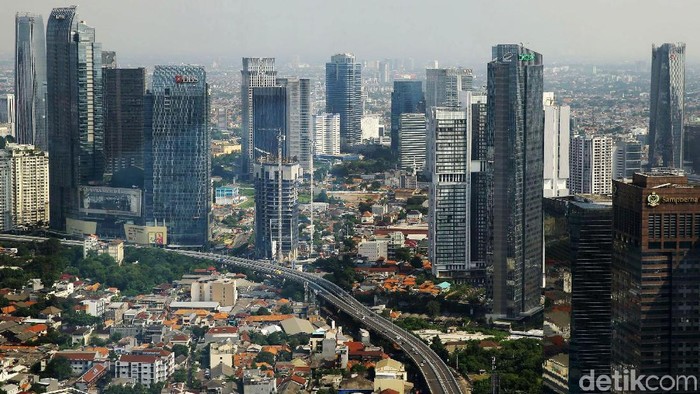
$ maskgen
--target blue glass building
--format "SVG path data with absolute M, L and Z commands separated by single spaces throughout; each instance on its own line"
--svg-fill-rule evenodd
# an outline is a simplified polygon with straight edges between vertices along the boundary
M 355 62 L 355 57 L 351 54 L 337 54 L 331 57 L 331 62 L 326 63 L 326 113 L 340 113 L 340 126 L 341 150 L 361 142 L 362 94 L 361 64 Z
M 146 97 L 146 112 L 144 191 L 147 223 L 154 222 L 163 223 L 168 229 L 168 242 L 173 247 L 205 247 L 209 238 L 210 209 L 211 205 L 210 170 L 209 91 L 204 68 L 199 66 L 156 66 L 153 76 L 152 92 Z
M 394 82 L 391 98 L 391 146 L 393 154 L 398 156 L 399 150 L 399 123 L 401 115 L 405 113 L 425 113 L 425 101 L 421 81 L 413 80 L 398 80 Z
M 287 121 L 287 89 L 282 86 L 276 86 L 274 87 L 257 87 L 253 88 L 253 136 L 256 162 L 259 157 L 269 154 L 275 157 L 277 156 L 278 142 L 278 134 L 287 137 L 288 132 Z M 283 157 L 288 157 L 288 150 L 285 142 L 282 142 L 282 153 Z

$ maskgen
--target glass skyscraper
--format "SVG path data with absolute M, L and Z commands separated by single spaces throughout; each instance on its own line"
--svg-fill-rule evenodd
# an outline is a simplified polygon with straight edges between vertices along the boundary
M 401 115 L 405 113 L 425 113 L 425 102 L 422 87 L 422 82 L 415 80 L 396 80 L 393 85 L 393 90 L 391 96 L 391 147 L 394 155 L 399 155 L 399 123 Z
M 685 83 L 685 43 L 666 43 L 658 47 L 652 45 L 652 67 L 650 101 L 650 118 L 648 139 L 649 143 L 649 168 L 660 167 L 683 169 L 683 135 Z
M 277 158 L 278 147 L 278 143 L 282 143 L 282 157 L 288 157 L 288 149 L 286 145 L 286 141 L 288 132 L 287 121 L 287 89 L 282 86 L 276 86 L 272 87 L 259 87 L 253 88 L 253 104 L 252 108 L 253 116 L 254 156 L 256 160 L 261 157 L 270 155 Z M 285 137 L 285 141 L 279 141 L 277 137 L 281 135 Z
M 331 57 L 331 62 L 326 63 L 326 113 L 340 113 L 340 126 L 341 150 L 353 145 L 360 144 L 362 139 L 361 128 L 361 120 L 363 112 L 362 103 L 362 91 L 361 64 L 356 62 L 353 54 L 337 54 Z
M 78 20 L 75 6 L 63 8 L 55 8 L 51 13 L 47 26 L 46 42 L 47 54 L 47 83 L 48 145 L 50 161 L 50 180 L 51 228 L 64 229 L 66 218 L 75 216 L 78 204 L 78 189 L 79 185 L 98 184 L 102 182 L 104 166 L 103 142 L 101 45 L 94 42 L 95 30 Z
M 204 68 L 199 66 L 156 66 L 153 76 L 152 92 L 146 99 L 146 141 L 145 188 L 146 221 L 164 223 L 168 231 L 168 243 L 177 247 L 201 247 L 207 244 L 209 237 L 210 209 L 212 197 L 210 187 L 209 91 Z
M 310 99 L 310 93 L 311 87 L 309 79 L 301 78 L 277 78 L 277 85 L 285 87 L 287 95 L 286 101 L 287 105 L 286 116 L 287 114 L 287 130 L 286 145 L 289 158 L 296 157 L 302 169 L 306 172 L 310 171 L 313 149 L 312 105 Z
M 47 151 L 48 145 L 46 122 L 47 122 L 46 105 L 46 50 L 43 18 L 39 15 L 26 13 L 16 15 L 15 22 L 16 39 L 15 44 L 15 82 L 16 122 L 15 126 L 17 142 L 21 144 L 32 144 L 43 151 Z
M 508 44 L 494 47 L 492 60 L 488 65 L 487 96 L 487 128 L 493 148 L 493 182 L 492 235 L 490 239 L 490 266 L 492 270 L 492 313 L 496 316 L 515 318 L 531 315 L 542 309 L 540 301 L 543 246 L 543 220 L 542 207 L 543 185 L 543 68 L 541 55 L 520 45 Z
M 243 174 L 252 177 L 255 152 L 253 125 L 253 89 L 256 87 L 271 87 L 276 85 L 276 72 L 274 68 L 275 58 L 243 58 L 241 74 L 242 76 L 241 88 L 242 120 L 242 160 L 241 165 Z

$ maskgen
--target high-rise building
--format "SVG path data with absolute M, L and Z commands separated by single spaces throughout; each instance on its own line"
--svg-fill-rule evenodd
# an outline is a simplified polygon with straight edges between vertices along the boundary
M 425 102 L 426 111 L 430 111 L 430 107 L 464 107 L 468 104 L 463 97 L 464 92 L 473 90 L 473 73 L 471 69 L 459 68 L 436 68 L 434 69 L 426 69 L 426 79 Z
M 567 205 L 567 215 L 571 256 L 571 327 L 569 353 L 569 393 L 582 392 L 579 383 L 581 376 L 589 374 L 592 369 L 597 376 L 610 374 L 611 308 L 611 270 L 612 248 L 612 205 L 609 199 L 576 197 Z
M 425 113 L 404 113 L 399 116 L 398 147 L 398 153 L 400 168 L 417 172 L 421 172 L 424 170 L 426 161 L 426 148 L 427 142 Z
M 553 197 L 566 196 L 570 193 L 567 184 L 569 173 L 570 123 L 570 106 L 558 106 L 552 101 L 545 102 L 544 111 L 545 116 L 544 125 L 544 197 Z
M 259 258 L 274 259 L 281 261 L 291 261 L 296 259 L 298 251 L 299 225 L 298 187 L 301 177 L 299 164 L 295 161 L 285 160 L 280 165 L 277 158 L 272 156 L 259 159 L 255 166 L 255 245 L 256 253 Z M 281 255 L 279 254 L 280 248 L 281 242 Z
M 396 80 L 393 85 L 393 90 L 391 96 L 391 145 L 392 151 L 397 157 L 399 154 L 399 120 L 401 115 L 405 113 L 425 113 L 425 101 L 422 86 L 422 82 L 417 80 Z
M 253 125 L 253 88 L 258 87 L 268 87 L 275 86 L 276 82 L 276 72 L 274 68 L 275 58 L 242 58 L 242 68 L 241 72 L 242 78 L 241 86 L 242 118 L 242 172 L 252 177 L 255 152 Z
M 308 173 L 311 169 L 313 136 L 312 115 L 313 110 L 310 98 L 311 85 L 309 79 L 301 78 L 277 78 L 277 84 L 286 88 L 287 96 L 286 100 L 287 106 L 287 131 L 286 144 L 289 157 L 297 157 L 300 165 L 303 170 Z
M 314 116 L 315 152 L 316 155 L 336 155 L 340 154 L 340 114 L 335 114 L 324 113 L 319 115 Z
M 488 65 L 487 90 L 487 127 L 493 153 L 493 181 L 492 234 L 489 238 L 490 266 L 492 270 L 491 289 L 493 315 L 514 318 L 524 317 L 540 311 L 541 281 L 543 245 L 543 218 L 542 207 L 543 185 L 543 146 L 544 118 L 542 102 L 543 96 L 543 68 L 542 55 L 520 45 L 506 44 L 493 47 L 492 61 Z
M 429 252 L 433 275 L 440 277 L 465 277 L 473 267 L 470 260 L 470 191 L 471 131 L 470 109 L 464 110 L 449 108 L 433 107 L 428 122 L 427 170 L 431 175 L 429 198 L 429 237 L 430 241 Z
M 47 98 L 46 50 L 43 18 L 39 15 L 26 13 L 22 14 L 17 13 L 15 20 L 15 76 L 16 118 L 15 135 L 19 144 L 34 144 L 38 148 L 44 151 L 48 150 L 46 102 Z
M 612 137 L 603 135 L 593 136 L 588 136 L 578 135 L 573 138 L 571 142 L 570 159 L 570 170 L 569 189 L 572 194 L 610 194 L 612 191 L 612 176 L 613 170 L 612 166 L 613 146 L 613 141 Z
M 287 89 L 283 86 L 275 86 L 271 87 L 257 87 L 253 88 L 253 104 L 252 108 L 253 116 L 253 132 L 254 156 L 256 159 L 263 156 L 271 155 L 276 157 L 278 153 L 278 144 L 281 144 L 282 152 L 282 157 L 288 157 L 289 150 L 286 140 L 288 136 L 288 118 Z M 282 141 L 280 137 L 284 138 Z
M 0 124 L 4 124 L 8 125 L 5 135 L 9 135 L 15 138 L 15 124 L 16 120 L 15 111 L 15 98 L 14 94 L 5 94 L 0 96 Z
M 78 189 L 79 185 L 98 184 L 103 180 L 104 165 L 103 136 L 101 44 L 95 42 L 95 30 L 84 23 L 78 21 L 75 5 L 70 7 L 53 9 L 47 24 L 46 46 L 47 50 L 47 101 L 49 153 L 50 161 L 50 181 L 51 227 L 57 229 L 65 228 L 67 218 L 74 217 L 78 206 Z
M 199 66 L 156 66 L 153 74 L 152 93 L 146 98 L 146 102 L 145 164 L 145 200 L 147 222 L 163 223 L 167 228 L 169 245 L 182 247 L 200 247 L 207 244 L 209 237 L 210 211 L 212 196 L 210 185 L 210 168 L 209 91 L 204 68 Z
M 641 159 L 642 157 L 642 144 L 637 140 L 629 138 L 615 140 L 612 153 L 613 159 L 613 179 L 620 180 L 630 180 L 631 182 L 634 173 L 642 171 Z
M 25 228 L 48 225 L 49 221 L 49 159 L 47 153 L 31 145 L 11 144 L 6 145 L 5 150 L 7 154 L 6 159 L 11 162 L 12 196 L 11 213 L 13 225 Z
M 695 376 L 700 366 L 700 312 L 698 279 L 700 275 L 700 256 L 697 245 L 700 238 L 700 186 L 688 183 L 688 178 L 674 171 L 635 173 L 631 184 L 614 180 L 613 207 L 612 289 L 612 368 L 621 372 L 634 369 L 637 376 L 648 375 L 677 377 L 682 375 Z M 685 391 L 682 385 L 672 392 L 697 392 L 697 386 Z
M 361 120 L 363 112 L 362 103 L 362 91 L 361 64 L 356 62 L 353 54 L 337 54 L 331 57 L 331 62 L 326 63 L 326 113 L 336 113 L 340 115 L 340 143 L 342 151 L 348 147 L 361 143 Z
M 101 57 L 103 70 L 104 69 L 116 69 L 117 67 L 117 61 L 116 52 L 114 51 L 102 51 Z
M 652 49 L 652 67 L 650 101 L 650 118 L 648 139 L 649 143 L 649 168 L 660 167 L 683 169 L 683 135 L 685 84 L 685 43 L 666 43 L 658 47 L 653 44 Z
M 5 231 L 11 230 L 13 226 L 12 217 L 12 164 L 9 158 L 10 154 L 5 150 L 0 150 L 0 230 Z
M 471 249 L 470 258 L 474 266 L 481 268 L 485 267 L 491 229 L 492 212 L 491 208 L 493 200 L 492 175 L 493 154 L 492 143 L 489 136 L 487 126 L 487 97 L 485 93 L 477 93 L 471 95 L 471 123 L 472 127 L 471 160 L 471 189 L 470 212 Z
M 103 68 L 104 96 L 105 142 L 105 174 L 112 174 L 129 167 L 137 167 L 143 169 L 144 163 L 143 156 L 144 132 L 143 128 L 144 122 L 144 101 L 146 73 L 144 68 L 123 69 L 119 68 Z

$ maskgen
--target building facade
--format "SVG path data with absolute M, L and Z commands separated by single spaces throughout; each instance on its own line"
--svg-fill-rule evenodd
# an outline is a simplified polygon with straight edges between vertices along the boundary
M 616 140 L 614 143 L 612 155 L 613 179 L 618 180 L 632 180 L 634 173 L 642 171 L 641 159 L 643 154 L 643 144 L 636 140 L 628 138 Z
M 252 177 L 253 172 L 254 156 L 255 152 L 254 147 L 253 116 L 253 88 L 275 86 L 276 81 L 275 58 L 242 58 L 242 68 L 241 72 L 242 78 L 241 86 L 242 124 L 242 172 Z
M 683 169 L 683 133 L 685 90 L 685 43 L 665 43 L 658 47 L 653 44 L 652 49 L 652 67 L 650 101 L 650 118 L 648 139 L 649 143 L 649 168 L 659 167 Z
M 391 146 L 393 154 L 399 156 L 399 140 L 400 118 L 403 113 L 425 113 L 425 100 L 422 88 L 422 82 L 417 80 L 395 80 L 393 86 L 393 90 L 391 96 Z
M 307 173 L 311 170 L 313 149 L 313 131 L 312 118 L 313 110 L 310 98 L 311 87 L 309 79 L 303 78 L 277 78 L 277 84 L 286 88 L 287 97 L 286 98 L 287 107 L 286 111 L 287 119 L 287 131 L 286 144 L 289 157 L 296 157 L 302 169 Z
M 298 185 L 300 181 L 300 168 L 297 162 L 284 159 L 280 166 L 276 158 L 271 157 L 267 159 L 261 159 L 255 166 L 255 242 L 256 254 L 259 258 L 274 259 L 281 261 L 291 261 L 296 259 L 298 251 L 299 233 L 298 226 L 299 222 Z
M 695 375 L 700 367 L 700 327 L 696 322 L 700 320 L 700 313 L 698 279 L 700 275 L 700 256 L 697 245 L 700 234 L 700 187 L 689 183 L 686 177 L 675 172 L 636 173 L 631 183 L 614 181 L 613 206 L 612 295 L 612 365 L 614 370 L 635 369 L 637 375 Z
M 472 165 L 471 174 L 470 227 L 471 237 L 470 258 L 474 267 L 485 268 L 487 255 L 488 241 L 492 226 L 492 179 L 493 149 L 490 148 L 492 144 L 487 128 L 487 97 L 485 93 L 476 93 L 471 95 L 471 119 L 472 129 L 471 160 Z
M 452 108 L 459 107 L 463 107 L 469 104 L 463 97 L 463 92 L 472 91 L 473 79 L 473 73 L 471 69 L 459 68 L 436 68 L 434 69 L 426 69 L 425 108 L 429 112 L 431 107 L 447 107 Z
M 275 86 L 271 87 L 259 87 L 253 88 L 253 132 L 254 156 L 256 160 L 264 156 L 271 155 L 276 157 L 278 153 L 278 147 L 281 147 L 283 157 L 288 157 L 289 151 L 289 147 L 287 143 L 289 127 L 287 122 L 288 118 L 287 88 L 283 86 Z
M 553 197 L 566 196 L 570 193 L 567 184 L 569 177 L 570 122 L 570 106 L 559 106 L 551 102 L 545 102 L 544 111 L 545 116 L 544 125 L 544 197 Z
M 400 168 L 406 170 L 412 171 L 416 173 L 421 172 L 425 169 L 426 159 L 426 146 L 427 142 L 426 119 L 424 113 L 404 113 L 399 117 L 398 146 L 398 155 Z
M 238 297 L 236 283 L 235 279 L 226 277 L 208 277 L 206 278 L 202 278 L 192 283 L 191 288 L 191 300 L 194 302 L 211 301 L 218 302 L 221 307 L 226 307 L 235 305 Z
M 613 169 L 612 165 L 613 151 L 613 139 L 609 136 L 583 136 L 579 135 L 574 137 L 571 142 L 570 168 L 571 168 L 569 183 L 569 188 L 572 194 L 610 194 L 612 191 L 612 179 Z
M 147 99 L 145 147 L 146 151 L 144 188 L 146 212 L 145 221 L 163 223 L 167 227 L 169 244 L 178 247 L 201 247 L 207 244 L 209 237 L 210 212 L 212 196 L 210 184 L 211 159 L 210 154 L 209 109 L 209 91 L 204 68 L 199 66 L 156 66 L 153 76 L 152 94 Z
M 352 145 L 361 144 L 361 118 L 363 113 L 362 100 L 362 91 L 361 64 L 356 62 L 354 55 L 345 53 L 332 56 L 330 62 L 326 63 L 326 113 L 336 113 L 340 115 L 340 141 L 341 151 Z
M 46 152 L 42 151 L 31 145 L 9 144 L 5 148 L 9 153 L 8 158 L 11 162 L 12 186 L 12 222 L 14 226 L 26 228 L 47 226 L 50 218 L 49 195 L 49 158 Z
M 542 55 L 520 45 L 506 44 L 493 47 L 492 61 L 488 65 L 487 88 L 487 127 L 493 150 L 493 183 L 492 234 L 489 238 L 490 267 L 492 274 L 490 291 L 493 299 L 492 314 L 512 318 L 526 317 L 543 309 L 540 302 L 543 243 L 543 216 L 542 211 L 543 175 L 543 74 Z
M 430 241 L 429 252 L 433 275 L 440 277 L 462 277 L 468 275 L 472 265 L 470 259 L 470 199 L 471 123 L 469 111 L 450 108 L 433 107 L 428 122 L 428 171 L 431 176 L 429 195 L 430 202 L 429 207 L 429 237 Z
M 16 141 L 21 144 L 34 144 L 39 150 L 48 151 L 46 102 L 47 98 L 46 49 L 43 19 L 41 15 L 26 13 L 21 14 L 17 13 L 15 19 L 15 80 L 16 120 L 15 131 Z
M 315 152 L 316 155 L 340 155 L 340 114 L 334 114 L 324 113 L 319 115 L 314 116 Z
M 144 68 L 125 69 L 121 68 L 108 68 L 103 68 L 104 97 L 105 139 L 105 173 L 110 175 L 129 167 L 135 167 L 143 169 L 144 165 L 143 153 L 144 137 L 144 99 L 146 84 L 146 73 Z

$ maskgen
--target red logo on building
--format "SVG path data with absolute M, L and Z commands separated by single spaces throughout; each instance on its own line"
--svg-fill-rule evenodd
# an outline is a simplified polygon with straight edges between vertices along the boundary
M 190 83 L 196 83 L 198 82 L 198 78 L 194 76 L 180 75 L 176 75 L 175 77 L 175 81 L 177 84 Z

